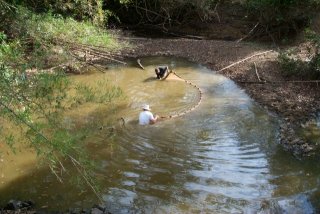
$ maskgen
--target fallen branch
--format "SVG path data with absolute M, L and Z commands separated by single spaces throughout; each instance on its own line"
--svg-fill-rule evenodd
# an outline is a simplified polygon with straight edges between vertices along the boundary
M 238 43 L 250 36 L 250 35 L 259 24 L 259 21 L 249 32 L 247 35 L 242 38 L 241 37 L 238 41 L 237 39 L 237 43 Z
M 217 71 L 218 72 L 220 72 L 234 66 L 250 59 L 257 56 L 263 55 L 267 53 L 271 52 L 274 50 L 270 50 L 260 53 L 258 53 L 243 59 L 234 63 L 230 64 L 230 65 L 223 68 Z
M 63 45 L 69 45 L 69 48 L 73 50 L 73 51 L 77 51 L 85 53 L 85 56 L 91 55 L 117 62 L 125 65 L 126 63 L 120 60 L 114 58 L 114 56 L 117 54 L 112 54 L 108 51 L 104 50 L 103 51 L 104 47 L 98 46 L 92 46 L 84 44 L 75 43 L 67 41 L 61 40 L 57 40 L 56 43 Z
M 164 16 L 159 13 L 152 10 L 147 9 L 147 5 L 146 7 L 142 7 L 135 5 L 135 8 L 138 9 L 145 11 L 146 15 L 146 16 L 151 22 L 151 23 L 155 20 L 150 19 L 148 15 L 148 12 L 152 14 L 158 16 L 155 18 L 160 17 L 164 19 L 168 18 Z
M 80 62 L 88 65 L 92 66 L 98 70 L 103 73 L 105 73 L 105 71 L 97 66 L 95 66 L 97 65 L 91 62 L 92 61 L 87 61 L 82 59 L 74 54 L 70 52 L 70 55 Z
M 141 63 L 140 59 L 137 59 L 137 62 L 140 67 L 144 70 L 145 70 L 145 69 Z
M 88 55 L 90 55 L 102 58 L 113 61 L 126 65 L 126 63 L 117 59 L 116 59 L 112 57 L 111 57 L 109 53 L 105 53 L 104 51 L 93 50 L 89 50 L 84 48 L 74 47 L 71 48 L 71 49 L 86 53 L 86 57 L 88 57 Z
M 189 35 L 185 35 L 172 32 L 166 31 L 161 31 L 165 34 L 170 35 L 180 38 L 193 39 L 199 40 L 203 40 L 206 38 L 202 36 Z
M 64 63 L 59 65 L 58 65 L 50 68 L 41 70 L 41 71 L 46 72 L 50 72 L 51 73 L 52 72 L 56 69 L 61 68 L 61 69 L 65 68 L 68 64 L 69 63 Z
M 259 81 L 260 83 L 261 81 L 260 76 L 259 76 L 256 64 L 254 61 L 255 72 L 257 77 Z
M 92 50 L 104 52 L 104 53 L 109 55 L 110 56 L 121 56 L 121 54 L 117 53 L 111 53 L 106 47 L 97 45 L 91 45 L 79 43 L 75 43 L 70 41 L 64 40 L 58 39 L 60 40 L 55 40 L 56 43 L 62 45 L 71 45 L 73 47 L 79 47 Z M 118 37 L 113 37 L 116 38 Z

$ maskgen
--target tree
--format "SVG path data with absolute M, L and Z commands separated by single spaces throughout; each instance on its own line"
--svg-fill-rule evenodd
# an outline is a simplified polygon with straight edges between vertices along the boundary
M 40 158 L 47 163 L 53 173 L 62 181 L 62 176 L 58 172 L 66 170 L 65 163 L 69 162 L 76 168 L 83 181 L 99 196 L 95 183 L 93 171 L 94 163 L 88 158 L 83 147 L 83 140 L 91 130 L 86 127 L 79 129 L 65 128 L 64 117 L 65 112 L 88 102 L 110 104 L 115 100 L 121 98 L 123 94 L 121 89 L 112 85 L 108 82 L 99 83 L 104 90 L 81 84 L 75 84 L 71 82 L 65 73 L 62 65 L 71 61 L 77 64 L 77 54 L 73 52 L 73 46 L 90 47 L 93 40 L 95 45 L 99 45 L 111 51 L 120 48 L 107 32 L 98 28 L 87 22 L 78 22 L 71 18 L 65 18 L 48 14 L 36 14 L 21 6 L 12 6 L 4 1 L 0 1 L 6 7 L 6 11 L 1 14 L 5 19 L 7 23 L 1 23 L 0 27 L 0 117 L 2 121 L 0 132 L 1 138 L 14 150 L 18 143 L 25 143 L 35 150 Z M 82 52 L 80 47 L 76 52 Z M 10 28 L 6 27 L 10 21 Z M 8 125 L 15 127 L 13 130 Z M 68 93 L 72 90 L 74 94 Z

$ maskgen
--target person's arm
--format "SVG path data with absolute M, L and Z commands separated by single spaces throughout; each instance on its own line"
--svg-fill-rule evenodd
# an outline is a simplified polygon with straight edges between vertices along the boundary
M 155 124 L 159 117 L 157 114 L 155 117 L 150 118 L 150 124 Z
M 160 79 L 160 72 L 158 68 L 156 68 L 155 71 L 157 78 Z

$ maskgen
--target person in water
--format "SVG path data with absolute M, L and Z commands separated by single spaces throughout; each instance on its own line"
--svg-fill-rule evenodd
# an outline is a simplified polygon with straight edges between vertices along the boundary
M 154 116 L 151 112 L 150 106 L 149 105 L 145 105 L 142 107 L 143 111 L 141 113 L 140 111 L 139 118 L 139 124 L 142 125 L 155 124 L 159 117 L 160 116 L 156 115 Z
M 169 69 L 168 66 L 160 66 L 155 69 L 156 76 L 157 74 L 157 79 L 160 79 L 161 80 L 167 77 L 169 73 Z

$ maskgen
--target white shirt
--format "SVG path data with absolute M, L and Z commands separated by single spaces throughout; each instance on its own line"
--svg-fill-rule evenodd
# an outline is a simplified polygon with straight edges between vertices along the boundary
M 139 118 L 139 124 L 142 125 L 146 125 L 150 124 L 150 120 L 154 120 L 154 118 L 153 114 L 149 111 L 142 111 L 141 113 L 140 111 Z

